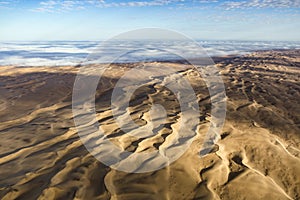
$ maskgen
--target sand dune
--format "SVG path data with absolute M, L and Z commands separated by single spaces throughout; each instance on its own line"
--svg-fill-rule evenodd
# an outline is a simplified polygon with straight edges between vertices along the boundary
M 227 115 L 221 138 L 210 153 L 201 158 L 200 151 L 211 120 L 211 105 L 208 91 L 204 82 L 196 71 L 186 65 L 178 63 L 146 63 L 150 66 L 170 66 L 190 82 L 197 96 L 200 116 L 190 148 L 177 160 L 169 166 L 154 172 L 135 174 L 118 171 L 110 168 L 95 159 L 86 149 L 80 140 L 73 122 L 72 105 L 72 90 L 78 67 L 20 67 L 4 66 L 0 67 L 0 130 L 1 137 L 0 148 L 0 199 L 116 199 L 120 200 L 143 199 L 251 199 L 300 199 L 300 108 L 299 104 L 300 94 L 300 51 L 296 50 L 290 51 L 263 51 L 240 57 L 218 58 L 216 62 L 224 81 L 227 95 Z M 176 135 L 181 116 L 180 105 L 171 91 L 157 83 L 154 76 L 135 92 L 131 98 L 129 111 L 133 121 L 142 126 L 149 124 L 152 104 L 160 104 L 165 108 L 153 120 L 157 120 L 155 135 L 142 139 L 124 134 L 115 122 L 110 109 L 110 97 L 117 80 L 129 70 L 143 64 L 114 64 L 105 73 L 99 84 L 96 97 L 97 120 L 112 142 L 130 152 L 155 151 L 160 148 L 166 148 Z M 168 115 L 166 121 L 160 121 L 160 115 Z

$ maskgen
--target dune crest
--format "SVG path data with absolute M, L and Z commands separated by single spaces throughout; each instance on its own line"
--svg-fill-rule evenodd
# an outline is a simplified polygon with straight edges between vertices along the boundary
M 183 64 L 153 62 L 148 65 L 168 65 L 189 81 L 197 96 L 199 108 L 199 121 L 190 147 L 180 158 L 170 165 L 154 172 L 138 174 L 126 173 L 109 168 L 94 158 L 86 149 L 80 140 L 73 122 L 72 105 L 72 89 L 78 68 L 69 66 L 61 67 L 22 67 L 4 66 L 0 67 L 0 132 L 2 137 L 0 144 L 0 199 L 116 199 L 120 200 L 139 199 L 259 199 L 300 199 L 300 115 L 300 88 L 299 84 L 300 70 L 300 50 L 279 50 L 277 51 L 263 51 L 240 57 L 218 58 L 216 62 L 224 81 L 227 97 L 227 114 L 226 121 L 219 140 L 211 152 L 201 158 L 200 151 L 211 120 L 211 104 L 208 91 L 205 83 L 196 71 Z M 132 152 L 149 152 L 169 147 L 171 141 L 176 135 L 181 117 L 180 105 L 170 90 L 151 80 L 137 90 L 131 98 L 129 112 L 133 121 L 140 126 L 146 126 L 150 121 L 152 103 L 163 105 L 164 110 L 159 107 L 154 107 L 169 117 L 161 121 L 158 115 L 153 118 L 164 125 L 153 124 L 158 134 L 140 139 L 123 133 L 114 119 L 110 107 L 110 97 L 117 80 L 128 70 L 140 64 L 113 64 L 100 81 L 96 96 L 96 104 L 97 120 L 112 142 L 125 150 Z

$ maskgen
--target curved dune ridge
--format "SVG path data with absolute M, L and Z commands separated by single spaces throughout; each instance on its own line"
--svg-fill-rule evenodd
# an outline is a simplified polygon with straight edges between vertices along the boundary
M 227 95 L 227 112 L 226 121 L 219 140 L 209 154 L 201 157 L 200 151 L 211 120 L 211 106 L 209 93 L 205 83 L 194 69 L 182 63 L 152 62 L 146 66 L 168 66 L 187 79 L 195 91 L 199 106 L 199 122 L 195 130 L 192 144 L 181 157 L 169 166 L 153 172 L 136 174 L 121 172 L 106 166 L 93 157 L 87 150 L 79 138 L 73 121 L 72 106 L 72 90 L 78 67 L 63 66 L 59 67 L 22 67 L 4 66 L 0 67 L 0 132 L 1 136 L 0 149 L 0 198 L 5 200 L 18 199 L 116 199 L 120 200 L 143 199 L 270 199 L 300 199 L 300 108 L 299 104 L 300 94 L 300 50 L 279 50 L 277 51 L 263 51 L 240 57 L 231 57 L 215 59 L 224 81 Z M 96 114 L 98 122 L 111 142 L 124 150 L 132 152 L 149 152 L 168 147 L 173 138 L 177 136 L 181 115 L 180 104 L 171 91 L 156 80 L 164 80 L 164 77 L 154 76 L 135 91 L 131 98 L 128 110 L 133 121 L 140 126 L 147 126 L 152 119 L 155 135 L 142 138 L 134 137 L 123 132 L 115 121 L 110 107 L 112 91 L 120 77 L 128 70 L 145 64 L 141 63 L 130 64 L 112 64 L 100 80 L 96 96 Z M 164 109 L 156 107 L 160 112 L 153 115 L 152 104 L 160 104 Z M 178 140 L 178 145 L 184 144 L 185 140 Z M 142 163 L 134 167 L 140 167 L 146 163 Z M 100 148 L 100 152 L 109 150 Z M 167 116 L 163 121 L 160 116 Z M 173 77 L 172 73 L 166 76 Z

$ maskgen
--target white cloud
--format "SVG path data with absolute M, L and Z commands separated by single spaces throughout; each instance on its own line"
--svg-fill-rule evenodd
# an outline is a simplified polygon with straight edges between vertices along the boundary
M 138 7 L 155 6 L 162 6 L 172 4 L 170 3 L 184 2 L 184 0 L 154 0 L 150 1 L 136 1 L 122 2 L 118 2 L 108 3 L 103 1 L 102 3 L 98 4 L 98 7 Z
M 83 1 L 77 0 L 49 0 L 40 2 L 38 7 L 31 10 L 37 12 L 66 12 L 76 10 L 81 10 L 85 9 L 89 7 L 98 7 L 102 8 L 111 7 L 136 7 L 159 6 L 165 6 L 167 5 L 180 8 L 180 9 L 187 8 L 197 8 L 206 7 L 202 5 L 207 3 L 209 7 L 213 3 L 215 8 L 219 6 L 227 10 L 238 9 L 261 8 L 300 8 L 300 0 L 245 0 L 241 1 L 233 0 L 229 0 L 223 3 L 218 0 L 147 0 L 116 1 L 94 0 L 87 0 Z M 9 1 L 2 1 L 0 0 L 0 7 L 2 2 L 4 3 Z
M 40 5 L 47 7 L 48 6 L 53 6 L 59 4 L 55 1 L 51 0 L 50 1 L 42 2 L 40 2 Z
M 48 13 L 57 12 L 63 12 L 75 10 L 80 10 L 85 9 L 84 5 L 87 4 L 83 1 L 75 0 L 63 0 L 65 1 L 57 0 L 50 0 L 46 1 L 43 1 L 39 3 L 39 7 L 36 8 L 31 10 L 31 11 L 38 12 L 50 12 Z M 95 1 L 88 1 L 90 4 Z M 98 2 L 100 2 L 99 0 Z
M 8 9 L 12 7 L 12 5 L 16 2 L 13 0 L 8 0 L 4 1 L 0 1 L 0 9 Z
M 39 7 L 35 8 L 30 11 L 41 12 L 64 12 L 74 10 L 80 10 L 84 9 L 89 6 L 104 7 L 138 7 L 155 6 L 159 6 L 168 5 L 172 3 L 178 3 L 186 1 L 184 0 L 166 0 L 136 1 L 112 2 L 107 2 L 104 0 L 88 0 L 84 1 L 74 0 L 50 0 L 46 1 L 43 1 L 39 3 Z M 206 0 L 202 0 L 200 2 L 204 1 Z
M 11 3 L 7 1 L 0 1 L 0 5 L 6 5 Z
M 199 3 L 216 3 L 220 1 L 217 0 L 198 0 Z M 196 0 L 196 2 L 197 2 L 197 1 Z
M 223 4 L 223 8 L 224 7 L 229 10 L 232 9 L 238 9 L 257 8 L 299 8 L 300 6 L 300 0 L 250 0 L 246 1 L 228 1 Z

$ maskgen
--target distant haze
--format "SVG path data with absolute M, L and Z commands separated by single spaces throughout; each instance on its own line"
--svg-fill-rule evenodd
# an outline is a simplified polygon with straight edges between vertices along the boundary
M 192 58 L 196 55 L 213 56 L 239 55 L 258 50 L 287 49 L 300 49 L 300 42 L 271 42 L 253 41 L 249 42 L 243 41 L 199 41 L 195 44 L 194 42 L 186 40 L 184 41 L 170 40 L 132 41 L 121 41 L 109 42 L 103 49 L 102 42 L 96 41 L 51 41 L 29 42 L 0 42 L 0 65 L 42 66 L 45 65 L 49 66 L 62 65 L 76 65 L 87 62 L 87 58 L 93 62 L 98 62 L 97 59 L 105 57 L 108 61 L 120 55 L 120 52 L 127 51 L 127 55 L 118 58 L 117 62 L 160 61 L 168 61 L 182 59 L 167 50 L 175 50 L 187 58 Z M 130 51 L 130 49 L 136 49 L 139 51 Z M 199 52 L 202 48 L 206 51 Z

